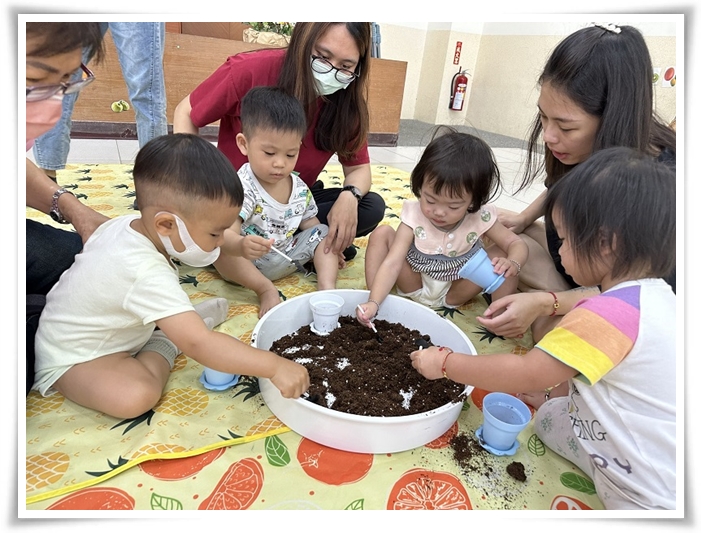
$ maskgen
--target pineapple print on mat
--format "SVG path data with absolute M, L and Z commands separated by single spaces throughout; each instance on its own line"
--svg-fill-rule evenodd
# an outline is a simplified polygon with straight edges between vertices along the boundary
M 29 395 L 26 398 L 26 417 L 32 417 L 49 413 L 53 411 L 57 411 L 64 403 L 64 397 L 60 394 L 55 394 L 45 397 L 36 391 L 31 391 Z
M 248 436 L 263 434 L 267 434 L 277 430 L 288 428 L 274 415 L 269 417 L 261 422 L 254 425 L 250 428 L 246 434 Z
M 156 412 L 181 417 L 185 417 L 197 414 L 205 410 L 209 402 L 209 398 L 208 393 L 188 387 L 186 388 L 178 388 L 167 391 L 158 404 L 152 409 L 137 417 L 125 419 L 115 425 L 110 429 L 115 429 L 127 425 L 122 434 L 125 434 L 143 423 L 150 425 L 152 419 Z
M 49 452 L 26 457 L 26 491 L 29 493 L 51 485 L 57 482 L 62 478 L 69 468 L 70 458 L 66 453 L 58 452 Z

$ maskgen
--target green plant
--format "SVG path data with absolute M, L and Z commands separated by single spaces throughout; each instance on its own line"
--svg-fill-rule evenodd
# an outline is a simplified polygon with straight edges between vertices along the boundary
M 295 22 L 250 22 L 248 23 L 255 31 L 262 31 L 275 33 L 286 36 L 290 36 L 294 28 Z

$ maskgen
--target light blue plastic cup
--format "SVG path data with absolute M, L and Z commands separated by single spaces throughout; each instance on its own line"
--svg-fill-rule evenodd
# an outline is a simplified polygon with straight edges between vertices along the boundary
M 204 377 L 207 383 L 214 386 L 220 386 L 232 382 L 236 376 L 236 374 L 225 373 L 206 367 L 204 369 Z
M 497 392 L 491 392 L 484 397 L 482 408 L 484 418 L 482 432 L 482 437 L 486 444 L 498 450 L 508 450 L 512 448 L 520 432 L 527 426 L 531 419 L 531 412 L 527 405 L 517 398 L 509 394 Z
M 488 255 L 484 248 L 480 248 L 460 270 L 457 274 L 462 278 L 467 279 L 478 286 L 483 288 L 484 292 L 490 294 L 500 287 L 504 280 L 504 274 L 495 274 L 494 268 Z

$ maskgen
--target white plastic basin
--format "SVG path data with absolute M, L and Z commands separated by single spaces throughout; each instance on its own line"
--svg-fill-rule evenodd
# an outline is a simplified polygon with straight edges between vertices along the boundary
M 393 453 L 412 449 L 428 443 L 444 434 L 456 421 L 462 409 L 462 403 L 448 404 L 427 412 L 413 415 L 386 417 L 362 416 L 335 411 L 303 399 L 285 399 L 269 379 L 259 378 L 260 391 L 266 404 L 276 417 L 291 429 L 301 435 L 320 444 L 341 450 L 362 453 Z M 434 344 L 448 346 L 457 352 L 472 354 L 477 353 L 468 337 L 454 324 L 429 308 L 402 297 L 390 295 L 383 303 L 377 318 L 400 324 L 428 335 Z M 258 322 L 252 333 L 252 345 L 262 349 L 270 349 L 274 341 L 312 323 L 313 318 L 308 299 L 315 293 L 309 293 L 292 298 L 275 307 Z M 345 300 L 340 316 L 355 316 L 356 305 L 367 301 L 369 291 L 347 289 L 331 291 Z M 473 391 L 473 386 L 466 386 L 465 399 Z

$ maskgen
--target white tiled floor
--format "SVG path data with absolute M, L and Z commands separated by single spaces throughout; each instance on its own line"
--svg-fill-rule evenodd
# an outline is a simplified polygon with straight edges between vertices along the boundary
M 543 191 L 542 184 L 535 184 L 526 191 L 516 195 L 511 194 L 515 180 L 522 174 L 521 164 L 525 154 L 523 150 L 512 148 L 493 148 L 502 178 L 503 190 L 495 202 L 497 206 L 515 211 L 520 212 Z M 132 163 L 138 151 L 138 140 L 100 140 L 72 139 L 69 152 L 68 163 Z M 419 159 L 423 149 L 422 147 L 398 146 L 400 147 L 369 147 L 371 164 L 380 164 L 394 167 L 410 173 Z M 334 163 L 338 161 L 333 157 L 330 162 Z M 30 151 L 27 156 L 33 160 Z

